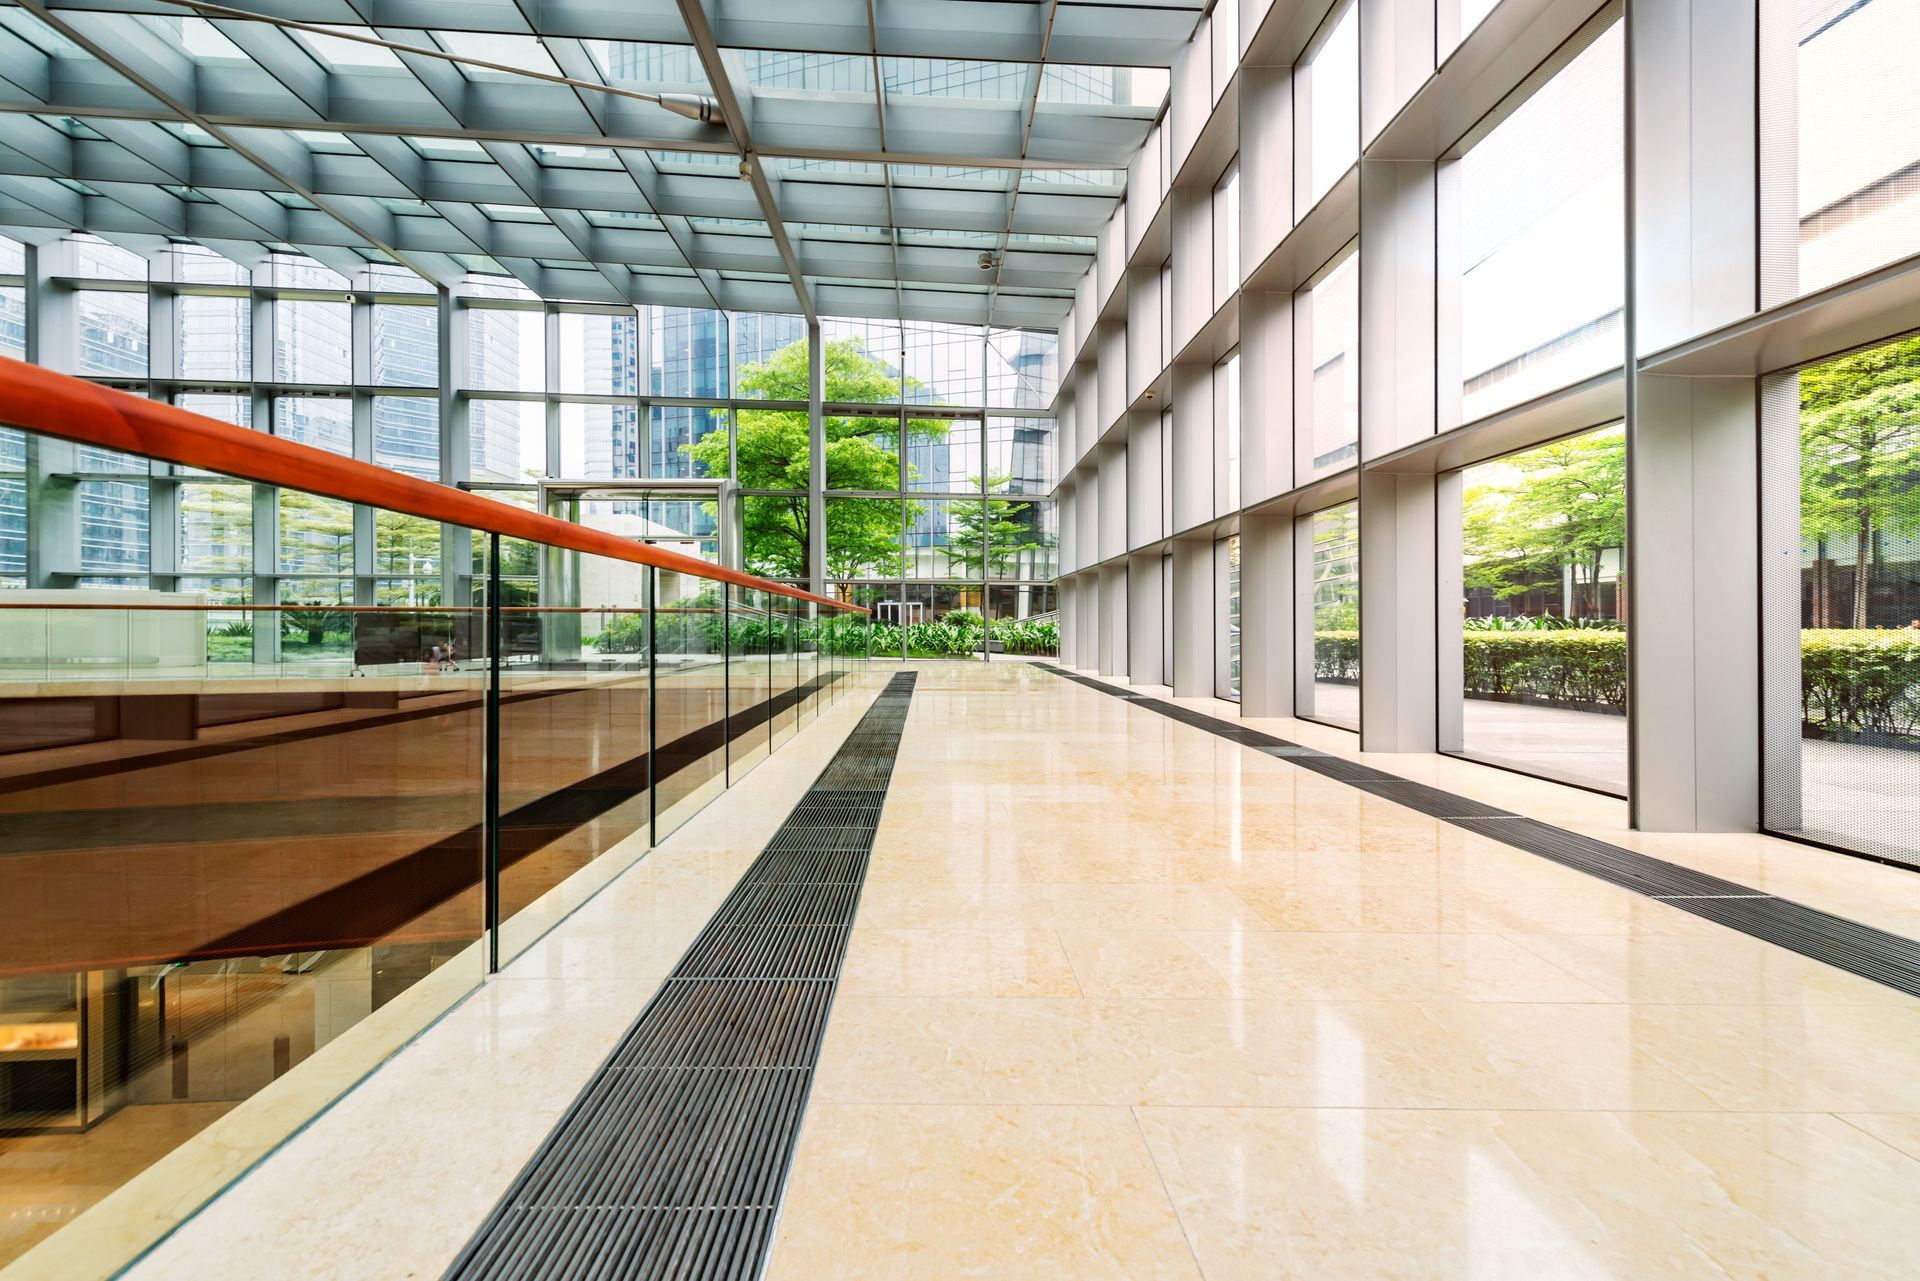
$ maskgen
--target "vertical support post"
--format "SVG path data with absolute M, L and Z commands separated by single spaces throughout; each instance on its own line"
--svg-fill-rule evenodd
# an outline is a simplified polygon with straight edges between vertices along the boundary
M 825 504 L 826 474 L 826 445 L 824 421 L 824 371 L 823 334 L 816 318 L 808 322 L 808 429 L 809 433 L 807 574 L 810 590 L 821 595 L 828 594 L 826 579 L 826 521 Z
M 490 532 L 487 536 L 488 549 L 486 615 L 488 634 L 488 674 L 484 696 L 485 738 L 483 768 L 483 840 L 484 876 L 483 919 L 487 937 L 487 972 L 494 973 L 499 971 L 500 879 L 500 797 L 501 791 L 500 726 L 504 635 L 502 597 L 500 535 Z
M 722 713 L 723 739 L 723 785 L 731 788 L 731 748 L 732 744 L 730 687 L 731 681 L 731 647 L 730 606 L 731 588 L 723 582 L 720 587 L 722 623 L 721 646 L 723 686 Z
M 645 592 L 644 596 L 645 622 L 643 631 L 648 673 L 646 778 L 649 820 L 649 847 L 658 846 L 657 750 L 659 743 L 657 711 L 658 669 L 657 658 L 657 568 L 649 565 L 645 570 Z

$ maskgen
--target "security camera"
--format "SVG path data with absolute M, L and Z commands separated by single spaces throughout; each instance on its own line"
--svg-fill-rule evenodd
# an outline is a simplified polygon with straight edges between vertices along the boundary
M 982 251 L 978 259 L 978 267 L 984 271 L 992 271 L 997 265 L 995 254 L 991 251 Z

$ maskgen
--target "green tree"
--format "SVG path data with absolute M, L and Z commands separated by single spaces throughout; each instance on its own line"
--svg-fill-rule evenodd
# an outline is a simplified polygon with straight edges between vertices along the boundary
M 1818 538 L 1851 541 L 1853 552 L 1853 586 L 1849 627 L 1866 628 L 1874 551 L 1879 535 L 1908 535 L 1920 530 L 1920 374 L 1920 339 L 1918 335 L 1805 370 L 1800 375 L 1801 417 L 1801 514 L 1803 531 Z
M 809 510 L 806 495 L 810 455 L 807 415 L 804 411 L 756 408 L 737 411 L 735 430 L 736 479 L 743 488 L 801 491 L 790 495 L 749 497 L 744 503 L 742 536 L 745 569 L 768 577 L 796 579 L 808 577 Z M 898 575 L 902 564 L 900 501 L 890 499 L 837 499 L 827 502 L 827 573 L 831 578 Z M 824 421 L 826 488 L 896 492 L 900 486 L 898 416 L 830 417 Z M 912 378 L 901 379 L 856 336 L 823 343 L 824 395 L 827 402 L 864 404 L 892 402 L 922 386 Z M 744 367 L 739 374 L 739 394 L 769 400 L 806 401 L 808 397 L 808 344 L 801 339 L 775 352 L 762 364 Z M 708 475 L 726 475 L 729 449 L 723 431 L 681 448 Z M 932 421 L 915 426 L 920 435 L 937 438 L 947 428 Z
M 1007 492 L 1010 476 L 989 476 L 987 488 L 989 496 L 983 500 L 953 501 L 946 552 L 951 567 L 963 577 L 980 578 L 983 560 L 993 576 L 1009 576 L 1016 567 L 1020 556 L 1047 547 L 1046 537 L 1034 528 L 1029 517 L 1031 503 L 995 496 Z
M 1569 617 L 1579 614 L 1584 584 L 1589 604 L 1597 612 L 1604 553 L 1624 547 L 1626 530 L 1624 431 L 1611 428 L 1550 443 L 1507 460 L 1517 474 L 1511 481 L 1476 486 L 1464 495 L 1465 586 L 1490 588 L 1503 599 L 1557 583 L 1564 567 L 1573 569 L 1573 593 L 1564 606 Z

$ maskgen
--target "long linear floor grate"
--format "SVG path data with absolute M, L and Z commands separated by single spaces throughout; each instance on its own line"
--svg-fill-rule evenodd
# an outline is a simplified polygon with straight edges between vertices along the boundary
M 1542 822 L 1162 700 L 1118 688 L 1045 662 L 1034 665 L 1044 671 L 1349 785 L 1682 910 L 1901 991 L 1920 997 L 1920 941 L 1809 907 L 1725 879 Z
M 763 1264 L 917 675 L 896 674 L 616 1047 L 446 1274 L 459 1281 L 546 1278 L 618 1281 L 635 1278 L 753 1278 Z

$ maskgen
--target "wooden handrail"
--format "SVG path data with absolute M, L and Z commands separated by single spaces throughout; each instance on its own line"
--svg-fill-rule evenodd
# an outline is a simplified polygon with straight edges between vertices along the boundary
M 869 613 L 866 609 L 678 553 L 638 543 L 481 496 L 231 424 L 0 355 L 0 421 L 49 436 L 392 511 L 810 601 L 848 612 Z

